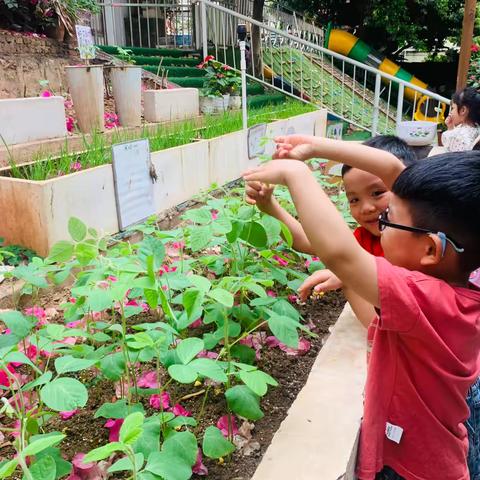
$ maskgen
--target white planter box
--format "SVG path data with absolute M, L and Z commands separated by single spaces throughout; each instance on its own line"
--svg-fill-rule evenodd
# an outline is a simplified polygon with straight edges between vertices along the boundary
M 44 181 L 31 181 L 0 176 L 0 210 L 2 214 L 0 225 L 0 237 L 4 237 L 8 244 L 18 244 L 31 248 L 41 255 L 47 255 L 53 244 L 60 240 L 69 239 L 68 221 L 71 216 L 78 217 L 89 226 L 104 234 L 113 234 L 119 231 L 112 168 L 110 164 Z M 243 171 L 258 163 L 258 159 L 248 160 L 246 131 L 239 131 L 209 140 L 196 141 L 186 145 L 152 153 L 151 158 L 159 180 L 154 185 L 155 209 L 158 213 L 185 201 L 209 187 L 214 183 L 219 186 L 239 178 Z M 317 116 L 308 113 L 308 121 L 302 120 L 301 116 L 271 123 L 266 130 L 269 137 L 285 133 L 289 125 L 294 127 L 299 134 L 312 130 Z
M 11 99 L 0 99 L 0 133 L 7 145 L 11 145 L 61 137 L 67 135 L 64 102 L 64 98 L 60 96 L 55 96 L 46 98 L 39 97 Z
M 146 90 L 144 93 L 144 116 L 146 121 L 151 122 L 160 122 L 178 120 L 197 117 L 199 114 L 199 94 L 197 89 L 193 88 L 180 88 L 176 89 L 154 90 Z

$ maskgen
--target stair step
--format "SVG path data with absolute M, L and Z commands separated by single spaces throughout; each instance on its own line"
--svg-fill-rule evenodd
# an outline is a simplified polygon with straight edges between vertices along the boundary
M 203 88 L 204 79 L 200 77 L 169 77 L 168 80 L 170 82 L 176 84 L 181 87 L 188 88 Z M 259 95 L 263 94 L 265 90 L 264 90 L 263 86 L 257 83 L 247 84 L 247 95 Z
M 161 62 L 163 66 L 181 66 L 196 67 L 200 62 L 199 58 L 179 57 L 167 57 L 145 56 L 133 56 L 133 61 L 134 59 L 137 65 L 153 65 L 158 66 Z
M 195 57 L 199 59 L 202 57 L 199 51 L 191 49 L 180 49 L 158 48 L 136 47 L 126 46 L 121 48 L 128 50 L 131 50 L 133 55 L 150 56 L 165 56 L 178 58 L 183 57 Z M 117 46 L 109 46 L 101 45 L 96 47 L 109 54 L 118 55 Z
M 167 66 L 164 71 L 168 72 L 168 76 L 179 78 L 196 78 L 205 76 L 206 73 L 205 70 L 199 69 L 195 67 L 183 67 Z M 140 65 L 144 69 L 151 72 L 156 74 L 158 70 L 158 66 L 148 65 Z M 202 86 L 203 84 L 203 78 L 202 81 Z
M 284 103 L 286 98 L 284 94 L 278 93 L 273 93 L 269 94 L 257 95 L 252 96 L 247 99 L 249 108 L 259 108 L 264 106 L 269 105 Z

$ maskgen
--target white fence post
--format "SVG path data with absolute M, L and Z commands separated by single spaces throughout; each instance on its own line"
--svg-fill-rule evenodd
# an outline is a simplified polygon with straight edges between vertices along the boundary
M 208 50 L 207 27 L 207 18 L 206 5 L 204 1 L 200 0 L 201 18 L 202 39 L 202 43 L 203 59 L 208 56 Z
M 375 86 L 374 103 L 373 108 L 372 125 L 371 130 L 372 136 L 376 136 L 378 132 L 379 112 L 380 99 L 381 85 L 381 75 L 377 73 L 376 75 Z

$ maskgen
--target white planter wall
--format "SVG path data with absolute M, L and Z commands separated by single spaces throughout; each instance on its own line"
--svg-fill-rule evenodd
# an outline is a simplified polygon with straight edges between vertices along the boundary
M 105 165 L 41 182 L 0 177 L 0 210 L 2 214 L 0 225 L 0 237 L 4 237 L 8 244 L 18 244 L 31 248 L 41 255 L 46 255 L 55 242 L 69 238 L 68 219 L 74 215 L 103 234 L 113 234 L 119 231 L 116 207 L 112 165 Z M 154 184 L 155 209 L 158 213 L 185 201 L 209 187 L 214 183 L 219 186 L 239 178 L 244 170 L 259 163 L 257 159 L 248 160 L 246 131 L 239 131 L 209 140 L 200 141 L 150 154 L 159 180 Z M 270 123 L 266 134 L 271 137 L 283 134 L 290 128 L 296 133 L 313 134 L 322 111 Z M 267 148 L 273 151 L 271 143 Z
M 144 93 L 144 116 L 146 121 L 151 122 L 160 122 L 180 120 L 197 117 L 199 114 L 199 96 L 198 89 L 194 88 L 179 88 L 175 89 L 153 90 L 146 90 Z
M 11 145 L 55 138 L 62 137 L 67 134 L 66 127 L 66 121 L 64 105 L 64 98 L 60 96 L 54 96 L 46 98 L 40 97 L 27 98 L 5 99 L 0 99 L 0 133 L 7 145 Z M 0 140 L 2 146 L 4 142 Z

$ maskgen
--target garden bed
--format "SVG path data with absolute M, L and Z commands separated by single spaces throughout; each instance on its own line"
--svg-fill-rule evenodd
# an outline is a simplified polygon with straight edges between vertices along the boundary
M 112 234 L 119 231 L 115 198 L 110 145 L 119 142 L 134 139 L 126 132 L 111 137 L 108 143 L 103 135 L 94 136 L 88 149 L 81 153 L 73 155 L 66 150 L 60 157 L 36 161 L 28 165 L 6 169 L 0 177 L 0 209 L 5 213 L 0 226 L 0 236 L 5 238 L 6 244 L 18 244 L 32 249 L 42 255 L 46 255 L 56 241 L 68 238 L 67 222 L 74 215 L 103 234 Z M 248 160 L 246 132 L 241 130 L 241 115 L 229 113 L 222 118 L 209 117 L 201 128 L 193 122 L 178 123 L 171 127 L 161 127 L 153 134 L 146 130 L 139 136 L 150 140 L 152 162 L 157 170 L 158 181 L 154 185 L 155 209 L 157 213 L 185 201 L 214 184 L 221 185 L 238 177 L 245 168 L 257 162 Z M 267 122 L 280 116 L 287 119 L 272 122 L 267 133 L 269 137 L 283 133 L 298 133 L 324 135 L 324 111 L 316 111 L 287 118 L 305 108 L 296 104 L 290 104 L 282 111 L 268 109 L 251 116 L 252 124 Z M 270 140 L 267 150 L 273 148 Z
M 106 468 L 132 468 L 135 459 L 135 473 L 112 473 L 107 478 L 133 478 L 140 480 L 187 480 L 194 473 L 221 480 L 250 478 L 275 431 L 304 382 L 326 333 L 339 314 L 344 299 L 334 294 L 318 299 L 315 305 L 298 306 L 294 294 L 306 274 L 322 267 L 317 259 L 294 252 L 284 225 L 244 204 L 241 189 L 220 198 L 205 196 L 203 207 L 184 211 L 182 224 L 170 231 L 159 231 L 152 222 L 136 227 L 145 237 L 134 244 L 119 242 L 107 251 L 105 241 L 76 218 L 69 221 L 70 242 L 58 242 L 44 261 L 38 259 L 15 270 L 14 277 L 25 282 L 24 291 L 31 294 L 28 304 L 20 304 L 17 311 L 0 310 L 0 333 L 0 370 L 3 394 L 18 400 L 11 402 L 13 410 L 0 412 L 3 435 L 0 472 L 20 479 L 18 462 L 32 473 L 32 479 L 65 478 L 73 467 L 78 478 L 106 478 Z M 90 452 L 85 466 L 77 454 Z M 52 283 L 71 285 L 51 291 Z M 280 188 L 278 194 L 282 204 L 288 198 Z M 203 452 L 204 462 L 200 462 L 199 449 Z M 98 469 L 98 476 L 91 477 L 93 469 Z

